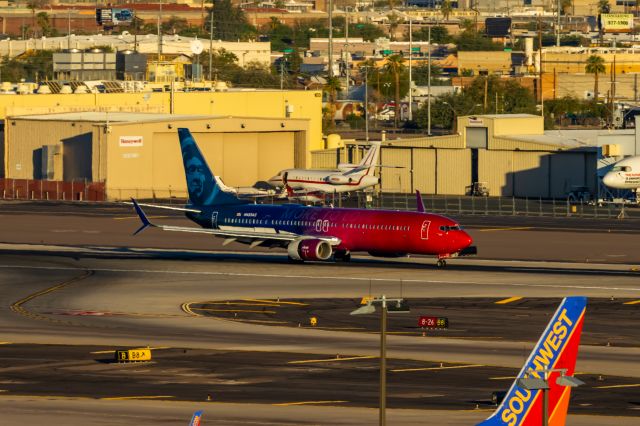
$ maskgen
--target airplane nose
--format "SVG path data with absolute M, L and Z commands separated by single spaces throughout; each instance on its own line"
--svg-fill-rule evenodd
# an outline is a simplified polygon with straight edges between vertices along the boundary
M 463 231 L 461 236 L 460 237 L 460 248 L 463 249 L 470 246 L 473 242 L 473 240 L 470 235 Z
M 616 178 L 615 178 L 614 174 L 613 174 L 609 172 L 603 177 L 603 183 L 607 186 L 611 186 L 615 185 Z

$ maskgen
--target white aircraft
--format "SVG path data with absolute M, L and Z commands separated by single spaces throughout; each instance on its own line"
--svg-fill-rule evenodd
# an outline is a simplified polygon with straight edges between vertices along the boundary
M 640 156 L 635 156 L 626 158 L 616 163 L 610 171 L 606 173 L 602 180 L 604 184 L 609 187 L 619 189 L 629 189 L 637 191 L 640 189 Z
M 329 194 L 355 191 L 371 187 L 379 183 L 379 178 L 373 174 L 378 164 L 381 142 L 371 142 L 371 146 L 359 164 L 353 164 L 343 163 L 339 164 L 337 170 L 284 169 L 267 181 L 272 185 L 278 188 L 284 188 L 288 197 L 311 202 L 323 201 L 325 196 Z

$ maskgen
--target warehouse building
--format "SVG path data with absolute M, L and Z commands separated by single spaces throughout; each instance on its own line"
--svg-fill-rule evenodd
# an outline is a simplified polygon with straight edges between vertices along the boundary
M 458 134 L 445 136 L 386 141 L 381 151 L 381 192 L 409 193 L 418 190 L 425 194 L 448 195 L 469 195 L 474 183 L 482 183 L 492 196 L 563 198 L 570 192 L 578 188 L 586 188 L 596 198 L 602 191 L 598 176 L 602 176 L 603 170 L 624 156 L 640 153 L 640 139 L 634 130 L 612 131 L 607 130 L 544 132 L 542 116 L 524 114 L 486 115 L 458 117 Z M 347 143 L 343 146 L 312 152 L 313 167 L 334 168 L 337 162 L 358 162 L 364 147 L 355 143 Z
M 176 130 L 182 126 L 190 129 L 214 172 L 229 186 L 252 186 L 258 181 L 266 180 L 280 170 L 293 167 L 304 167 L 310 143 L 310 120 L 289 118 L 253 118 L 229 116 L 183 115 L 152 113 L 94 112 L 72 112 L 64 113 L 7 117 L 5 125 L 5 157 L 6 177 L 12 179 L 37 180 L 103 182 L 108 199 L 185 197 L 186 183 Z M 82 194 L 75 193 L 67 198 L 82 199 Z

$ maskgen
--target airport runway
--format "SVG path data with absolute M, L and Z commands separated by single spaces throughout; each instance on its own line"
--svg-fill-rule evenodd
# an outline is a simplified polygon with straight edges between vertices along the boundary
M 626 225 L 610 229 L 585 223 L 586 232 L 572 222 L 567 227 L 558 221 L 540 227 L 511 222 L 509 227 L 476 223 L 471 230 L 483 254 L 483 246 L 496 255 L 473 259 L 456 259 L 444 270 L 433 268 L 433 259 L 376 260 L 367 256 L 358 257 L 350 264 L 289 264 L 282 251 L 247 253 L 246 247 L 232 247 L 230 251 L 222 251 L 217 240 L 168 235 L 152 229 L 134 240 L 127 233 L 139 224 L 130 213 L 115 207 L 116 219 L 110 209 L 64 206 L 55 213 L 51 207 L 25 211 L 0 208 L 0 303 L 1 342 L 105 346 L 162 346 L 208 350 L 279 352 L 295 354 L 376 356 L 379 347 L 377 334 L 289 327 L 276 327 L 189 315 L 181 307 L 184 303 L 215 300 L 262 299 L 360 298 L 370 293 L 411 298 L 444 297 L 481 297 L 486 299 L 558 297 L 577 294 L 630 302 L 640 299 L 640 256 L 636 254 L 637 232 Z M 523 329 L 522 340 L 485 341 L 471 331 L 469 338 L 451 338 L 390 335 L 388 357 L 423 362 L 463 363 L 512 368 L 518 368 L 541 330 L 531 330 L 523 317 L 514 317 L 504 326 Z M 375 422 L 375 411 L 355 408 L 299 407 L 290 411 L 262 405 L 254 412 L 245 414 L 242 420 L 227 417 L 219 424 L 287 424 L 283 419 L 290 418 L 292 424 L 365 424 Z M 633 386 L 640 377 L 637 367 L 640 347 L 615 345 L 609 346 L 582 345 L 578 365 L 579 371 L 602 376 L 623 376 Z M 40 406 L 39 399 L 22 399 L 16 404 L 12 395 L 0 396 L 0 407 L 11 406 L 16 416 Z M 101 400 L 65 400 L 56 406 L 70 407 L 68 413 L 105 410 Z M 442 424 L 471 424 L 488 413 L 448 411 Z M 396 424 L 420 424 L 425 418 L 435 419 L 430 412 L 416 411 L 415 415 L 401 410 Z M 618 416 L 636 416 L 638 399 L 630 387 Z M 607 418 L 573 415 L 571 424 L 605 424 Z M 221 416 L 234 411 L 225 404 L 216 404 Z M 616 418 L 616 424 L 634 424 L 638 419 Z M 127 405 L 133 416 L 147 405 Z M 330 420 L 339 412 L 344 413 L 344 423 Z M 324 418 L 317 423 L 304 423 L 303 418 Z M 157 219 L 179 222 L 179 218 L 165 217 Z M 148 407 L 164 406 L 147 401 Z M 580 262 L 552 262 L 560 259 Z M 61 411 L 59 419 L 68 419 Z M 275 420 L 267 422 L 272 412 Z

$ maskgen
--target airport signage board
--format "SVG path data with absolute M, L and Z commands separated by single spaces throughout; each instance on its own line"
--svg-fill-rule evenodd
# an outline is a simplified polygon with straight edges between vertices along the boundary
M 600 30 L 606 33 L 631 33 L 634 28 L 634 19 L 632 14 L 601 14 L 599 17 L 599 24 Z
M 115 352 L 116 362 L 130 362 L 151 361 L 151 349 L 130 349 L 128 350 L 116 350 Z
M 103 9 L 96 9 L 96 20 L 99 25 L 108 26 L 115 26 L 125 24 L 130 24 L 135 16 L 133 11 L 130 9 L 105 8 Z
M 119 139 L 119 146 L 122 147 L 136 147 L 143 146 L 143 136 L 120 136 Z
M 418 327 L 423 328 L 438 328 L 443 329 L 448 328 L 448 317 L 424 316 L 420 316 L 418 319 Z

